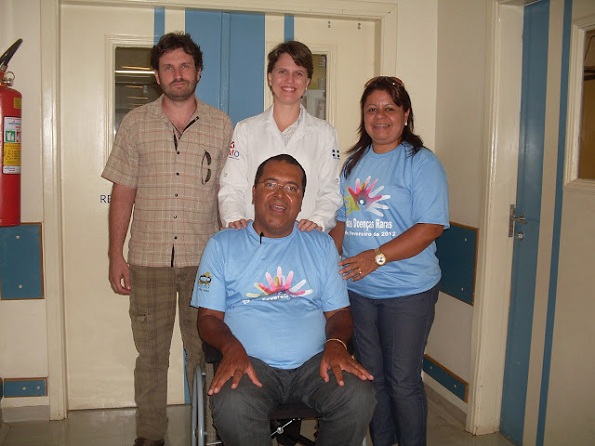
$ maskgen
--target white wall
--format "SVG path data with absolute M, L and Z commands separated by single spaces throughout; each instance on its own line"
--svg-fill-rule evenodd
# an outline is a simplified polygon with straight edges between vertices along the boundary
M 8 69 L 15 74 L 14 88 L 22 94 L 22 170 L 21 181 L 22 185 L 21 214 L 22 222 L 44 222 L 41 132 L 42 116 L 41 101 L 40 0 L 3 0 L 0 4 L 0 52 L 2 53 L 18 38 L 23 38 L 23 43 L 10 61 Z M 46 321 L 46 300 L 0 301 L 0 378 L 31 378 L 46 377 L 48 372 Z M 2 408 L 29 406 L 44 406 L 48 404 L 48 397 L 2 399 Z
M 395 75 L 403 81 L 411 97 L 415 118 L 415 130 L 423 139 L 426 146 L 430 148 L 435 148 L 436 102 L 436 93 L 437 85 L 436 81 L 437 63 L 436 56 L 437 46 L 438 0 L 404 0 L 396 1 L 398 18 L 397 41 L 397 60 L 395 73 L 380 73 L 388 75 Z
M 436 145 L 432 148 L 440 159 L 448 175 L 449 189 L 450 221 L 479 229 L 483 189 L 484 147 L 484 128 L 486 48 L 487 43 L 486 26 L 488 2 L 473 0 L 450 0 L 446 2 L 438 2 L 436 100 Z M 430 356 L 466 382 L 471 382 L 471 332 L 474 307 L 441 292 L 436 311 L 436 317 L 426 352 Z M 468 405 L 429 379 L 428 384 L 462 410 L 466 411 Z M 475 299 L 482 298 L 476 294 Z

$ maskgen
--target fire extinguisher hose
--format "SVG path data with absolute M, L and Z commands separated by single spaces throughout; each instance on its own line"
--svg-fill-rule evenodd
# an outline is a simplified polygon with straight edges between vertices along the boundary
M 24 40 L 19 39 L 13 43 L 0 57 L 0 80 L 3 78 L 9 62 L 20 46 Z

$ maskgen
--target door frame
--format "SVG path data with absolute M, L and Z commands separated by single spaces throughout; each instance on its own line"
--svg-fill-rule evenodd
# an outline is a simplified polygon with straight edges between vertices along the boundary
M 61 170 L 59 106 L 60 77 L 60 35 L 61 5 L 81 3 L 75 0 L 45 0 L 40 2 L 41 14 L 41 77 L 43 120 L 42 127 L 42 147 L 44 194 L 44 286 L 46 298 L 48 357 L 48 388 L 50 420 L 66 419 L 68 409 L 66 357 L 65 351 L 64 282 L 63 251 Z M 125 5 L 131 7 L 199 8 L 207 10 L 220 10 L 320 16 L 322 8 L 319 0 L 304 0 L 297 2 L 290 0 L 278 0 L 273 4 L 267 0 L 201 0 L 200 4 L 193 0 L 85 0 L 85 5 L 108 6 Z M 396 71 L 397 37 L 397 4 L 350 0 L 325 0 L 323 13 L 329 17 L 344 17 L 377 21 L 379 25 L 379 68 L 381 72 L 392 73 Z
M 519 147 L 522 68 L 522 38 L 524 6 L 531 2 L 526 0 L 492 0 L 488 13 L 488 45 L 486 91 L 486 100 L 485 139 L 484 144 L 488 149 L 485 159 L 485 179 L 479 241 L 476 294 L 481 297 L 475 301 L 472 328 L 471 383 L 466 429 L 476 436 L 499 431 L 505 361 L 513 251 L 513 239 L 507 237 L 509 206 L 516 201 L 517 171 Z
M 501 411 L 511 288 L 513 256 L 513 238 L 508 238 L 509 205 L 516 203 L 517 175 L 520 135 L 520 118 L 522 75 L 522 41 L 524 8 L 535 0 L 493 0 L 488 35 L 492 53 L 488 56 L 487 103 L 492 105 L 486 114 L 487 153 L 485 168 L 484 208 L 481 214 L 478 268 L 477 304 L 473 315 L 471 373 L 472 379 L 466 429 L 476 435 L 486 434 L 499 431 Z

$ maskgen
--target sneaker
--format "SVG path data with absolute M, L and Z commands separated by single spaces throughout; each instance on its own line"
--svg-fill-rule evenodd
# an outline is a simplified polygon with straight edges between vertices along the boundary
M 141 437 L 135 438 L 135 442 L 133 446 L 164 446 L 165 444 L 164 440 L 151 440 Z

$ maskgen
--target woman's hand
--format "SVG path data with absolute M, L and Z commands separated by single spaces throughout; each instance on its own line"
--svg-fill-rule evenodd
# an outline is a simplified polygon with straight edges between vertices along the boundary
M 229 228 L 241 229 L 246 228 L 249 222 L 253 220 L 249 219 L 241 219 L 235 221 L 229 222 L 228 227 Z
M 362 252 L 355 256 L 342 260 L 338 264 L 341 268 L 339 272 L 345 280 L 349 280 L 356 281 L 360 280 L 367 275 L 378 268 L 378 266 L 375 261 L 376 252 L 372 249 L 371 249 Z
M 412 257 L 420 253 L 426 248 L 438 237 L 442 234 L 443 229 L 443 225 L 418 223 L 391 241 L 380 246 L 382 253 L 386 256 L 387 262 L 396 261 Z M 337 264 L 341 267 L 340 274 L 347 280 L 358 281 L 379 267 L 375 262 L 376 252 L 373 248 L 360 253 L 355 256 L 342 260 Z
M 298 221 L 298 228 L 299 230 L 308 232 L 314 229 L 318 230 L 322 230 L 322 227 L 313 221 L 305 219 L 302 219 Z

